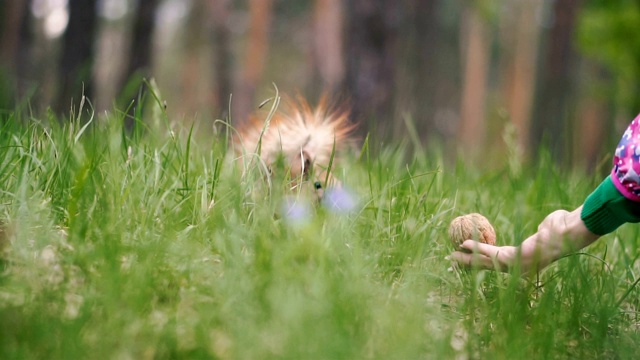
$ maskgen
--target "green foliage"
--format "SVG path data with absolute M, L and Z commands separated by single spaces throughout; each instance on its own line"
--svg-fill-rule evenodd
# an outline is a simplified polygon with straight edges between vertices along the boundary
M 582 51 L 590 58 L 602 65 L 610 76 L 612 82 L 606 89 L 611 95 L 607 98 L 616 99 L 616 104 L 624 109 L 631 115 L 635 115 L 640 107 L 640 101 L 636 95 L 639 89 L 640 73 L 640 65 L 638 61 L 640 57 L 640 39 L 637 35 L 637 26 L 640 21 L 640 3 L 631 0 L 621 1 L 614 1 L 592 0 L 587 3 L 580 15 L 577 31 L 578 43 Z
M 589 255 L 571 255 L 533 279 L 490 272 L 446 271 L 450 264 L 444 258 L 452 250 L 445 233 L 450 219 L 463 213 L 480 212 L 492 219 L 502 244 L 520 243 L 552 209 L 577 207 L 598 180 L 558 169 L 543 155 L 539 164 L 512 173 L 508 167 L 485 173 L 461 162 L 447 167 L 437 150 L 408 156 L 404 146 L 387 147 L 374 157 L 366 145 L 359 159 L 347 158 L 335 172 L 362 199 L 352 214 L 334 213 L 322 207 L 313 208 L 306 222 L 290 223 L 281 209 L 284 186 L 266 184 L 258 167 L 243 176 L 223 147 L 224 139 L 198 137 L 190 123 L 181 128 L 159 118 L 143 131 L 123 132 L 124 115 L 115 114 L 94 120 L 86 127 L 78 120 L 63 123 L 8 116 L 0 127 L 0 217 L 8 234 L 0 276 L 0 358 L 8 358 L 378 358 L 557 358 L 634 357 L 638 338 L 637 321 L 638 227 L 626 226 L 588 250 Z

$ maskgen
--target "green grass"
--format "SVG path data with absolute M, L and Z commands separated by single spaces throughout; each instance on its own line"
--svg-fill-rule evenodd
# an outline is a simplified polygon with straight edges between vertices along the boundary
M 183 127 L 170 123 L 161 112 L 129 133 L 123 130 L 123 116 L 117 113 L 96 119 L 84 129 L 76 119 L 61 126 L 50 114 L 32 117 L 18 111 L 0 113 L 0 217 L 8 233 L 0 265 L 0 358 L 125 358 L 316 359 L 516 358 L 635 358 L 637 353 L 639 291 L 634 285 L 640 272 L 637 226 L 627 225 L 586 250 L 587 255 L 574 255 L 557 262 L 532 281 L 493 272 L 451 272 L 445 256 L 451 251 L 446 235 L 449 220 L 462 213 L 481 212 L 493 221 L 501 244 L 516 244 L 533 232 L 546 214 L 558 208 L 576 208 L 600 178 L 557 168 L 546 158 L 517 172 L 507 165 L 479 172 L 461 162 L 448 164 L 437 150 L 409 155 L 406 146 L 385 147 L 375 156 L 368 151 L 348 157 L 335 172 L 362 200 L 351 214 L 336 214 L 319 206 L 307 223 L 292 225 L 281 216 L 282 190 L 276 180 L 270 192 L 256 168 L 244 179 L 226 154 L 225 136 L 198 136 L 187 121 Z

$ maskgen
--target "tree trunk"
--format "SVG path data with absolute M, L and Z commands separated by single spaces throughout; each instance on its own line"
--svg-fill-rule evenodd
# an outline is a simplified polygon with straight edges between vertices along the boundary
M 463 56 L 464 70 L 464 75 L 462 87 L 461 116 L 458 131 L 459 146 L 464 147 L 465 155 L 470 161 L 479 160 L 478 156 L 483 153 L 486 130 L 485 103 L 489 63 L 489 55 L 490 35 L 484 20 L 476 7 L 471 4 L 465 11 L 462 23 L 462 43 L 466 50 Z
M 540 32 L 536 20 L 531 14 L 539 13 L 544 4 L 539 0 L 533 0 L 524 2 L 518 2 L 507 5 L 511 11 L 505 13 L 502 19 L 502 56 L 501 60 L 503 95 L 509 118 L 516 130 L 518 151 L 524 155 L 529 153 L 529 141 L 536 80 L 536 62 Z
M 215 112 L 213 118 L 220 118 L 224 119 L 228 117 L 229 103 L 232 90 L 232 81 L 231 79 L 232 67 L 230 43 L 230 32 L 228 20 L 229 16 L 229 0 L 211 0 L 209 9 L 211 13 L 212 17 L 213 26 L 212 30 L 214 51 L 213 54 L 213 67 L 214 71 L 212 105 Z
M 401 109 L 404 114 L 410 114 L 412 122 L 421 141 L 425 141 L 433 135 L 434 96 L 437 83 L 436 75 L 438 66 L 438 38 L 440 30 L 437 14 L 439 1 L 405 0 L 401 12 L 402 19 L 398 39 L 398 52 L 396 66 L 396 83 L 403 85 L 397 87 L 395 91 L 395 107 Z M 395 121 L 393 135 L 397 137 L 405 136 L 407 132 L 407 127 L 404 121 Z
M 273 9 L 273 0 L 250 0 L 249 5 L 250 19 L 247 43 L 244 56 L 238 87 L 234 93 L 232 119 L 234 122 L 245 121 L 250 112 L 252 112 L 255 93 L 263 74 L 268 50 L 268 42 Z
M 395 57 L 398 23 L 398 9 L 401 5 L 397 2 L 378 0 L 350 0 L 348 8 L 350 22 L 347 34 L 347 49 L 348 59 L 346 79 L 346 86 L 347 92 L 352 98 L 353 114 L 357 121 L 369 124 L 368 128 L 383 139 L 393 127 L 395 78 Z M 363 131 L 368 127 L 362 126 Z
M 91 76 L 94 57 L 94 42 L 97 22 L 96 9 L 96 0 L 69 0 L 68 6 L 69 10 L 69 22 L 63 38 L 62 55 L 59 69 L 60 73 L 61 88 L 58 94 L 56 103 L 58 114 L 68 114 L 72 103 L 79 104 L 81 97 L 91 98 L 93 84 Z
M 587 59 L 581 59 L 580 73 L 584 75 L 577 81 L 579 101 L 577 103 L 577 117 L 579 121 L 574 125 L 572 133 L 574 140 L 572 165 L 579 165 L 590 173 L 597 171 L 604 172 L 600 175 L 606 176 L 610 170 L 612 149 L 614 149 L 623 130 L 618 131 L 614 123 L 615 117 L 611 116 L 613 105 L 610 98 L 594 88 L 593 84 L 600 84 L 611 80 L 610 75 L 602 65 Z M 628 117 L 624 129 L 628 124 Z
M 0 107 L 5 108 L 12 108 L 15 98 L 20 95 L 18 82 L 20 82 L 19 59 L 19 52 L 21 43 L 23 24 L 26 20 L 28 2 L 25 0 L 8 0 L 4 6 L 0 6 L 0 15 L 3 25 L 0 25 L 0 59 Z
M 203 72 L 203 66 L 207 64 L 203 60 L 203 49 L 208 40 L 206 31 L 210 16 L 208 4 L 208 0 L 197 0 L 192 2 L 191 7 L 184 29 L 182 50 L 181 73 L 181 99 L 178 107 L 181 113 L 192 114 L 200 112 L 203 104 L 207 101 L 209 87 L 204 87 L 210 85 L 208 76 L 204 81 Z
M 577 148 L 574 149 L 576 163 L 590 172 L 594 171 L 601 155 L 605 138 L 601 135 L 607 131 L 604 121 L 607 117 L 607 108 L 606 104 L 598 99 L 590 99 L 581 101 L 578 115 L 580 119 L 580 123 L 575 132 Z M 608 165 L 605 170 L 610 171 L 610 167 Z M 607 165 L 611 164 L 607 161 Z
M 414 92 L 410 96 L 416 99 L 417 104 L 414 116 L 417 130 L 421 134 L 422 140 L 426 140 L 431 135 L 433 130 L 432 121 L 434 114 L 435 101 L 434 97 L 437 86 L 436 75 L 438 67 L 438 45 L 439 31 L 437 11 L 438 11 L 438 1 L 434 0 L 430 1 L 414 0 L 415 4 L 415 16 L 413 22 L 416 28 L 417 41 L 415 45 L 418 51 L 417 64 L 417 81 Z
M 15 74 L 18 48 L 19 47 L 21 26 L 24 19 L 24 14 L 27 8 L 28 2 L 25 0 L 7 0 L 7 3 L 3 7 L 3 11 L 0 15 L 0 18 L 4 19 L 2 22 L 3 24 L 0 29 L 0 52 L 2 55 L 0 58 L 0 64 L 9 70 L 9 72 Z
M 345 68 L 343 46 L 343 4 L 342 0 L 316 0 L 314 8 L 314 31 L 313 35 L 314 39 L 314 60 L 320 79 L 322 91 L 334 92 L 341 86 L 344 79 Z
M 533 129 L 533 134 L 532 144 L 534 149 L 544 141 L 549 147 L 552 154 L 557 161 L 565 161 L 571 147 L 566 134 L 570 117 L 570 102 L 573 85 L 572 69 L 575 64 L 573 42 L 573 37 L 577 15 L 581 4 L 581 0 L 555 1 L 553 12 L 554 23 L 548 34 L 546 52 L 546 59 L 542 73 L 538 97 L 536 122 L 538 126 Z
M 155 25 L 155 16 L 159 0 L 145 0 L 138 2 L 138 7 L 136 11 L 133 26 L 133 38 L 130 45 L 129 58 L 125 72 L 123 75 L 120 88 L 124 93 L 120 95 L 126 98 L 127 103 L 131 98 L 135 98 L 142 80 L 151 76 L 153 37 Z

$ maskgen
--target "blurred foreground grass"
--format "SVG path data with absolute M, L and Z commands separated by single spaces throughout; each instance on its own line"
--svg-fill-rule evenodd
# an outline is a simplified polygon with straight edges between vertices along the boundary
M 437 151 L 407 155 L 405 146 L 386 147 L 375 156 L 365 150 L 346 159 L 336 173 L 360 200 L 349 214 L 314 206 L 303 221 L 289 222 L 282 210 L 283 194 L 276 181 L 270 192 L 258 170 L 245 179 L 228 160 L 224 137 L 195 136 L 188 128 L 173 127 L 160 113 L 150 128 L 123 131 L 123 116 L 108 115 L 84 127 L 75 120 L 61 126 L 54 120 L 29 118 L 14 111 L 0 114 L 0 216 L 3 226 L 0 284 L 0 358 L 143 358 L 298 359 L 533 358 L 635 358 L 638 340 L 638 289 L 634 286 L 639 274 L 638 226 L 627 225 L 580 254 L 563 259 L 530 281 L 494 272 L 451 272 L 444 257 L 452 250 L 445 235 L 451 218 L 467 212 L 481 212 L 493 221 L 501 244 L 516 244 L 532 233 L 546 214 L 558 208 L 575 208 L 601 178 L 559 169 L 546 160 L 522 170 L 513 165 L 487 171 L 445 162 Z

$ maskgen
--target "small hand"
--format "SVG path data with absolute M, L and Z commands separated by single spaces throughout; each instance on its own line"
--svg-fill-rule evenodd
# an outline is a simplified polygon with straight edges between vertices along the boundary
M 465 240 L 460 246 L 460 251 L 456 251 L 451 254 L 449 258 L 455 262 L 459 266 L 465 268 L 473 268 L 493 270 L 507 271 L 510 267 L 514 265 L 517 253 L 517 248 L 513 246 L 495 246 L 486 244 L 472 240 Z
M 581 218 L 582 206 L 570 212 L 563 210 L 554 211 L 546 217 L 538 227 L 538 231 L 525 239 L 519 247 L 509 246 L 494 246 L 470 240 L 464 241 L 461 246 L 461 250 L 451 254 L 450 258 L 460 266 L 466 268 L 474 268 L 507 271 L 517 265 L 521 274 L 527 274 L 533 271 L 538 271 L 565 255 L 583 248 L 596 241 L 600 237 L 588 230 Z

